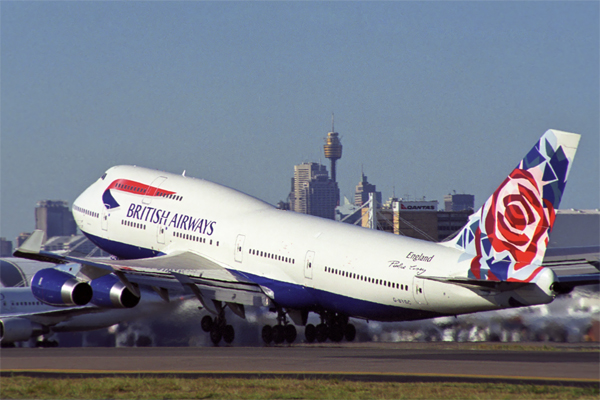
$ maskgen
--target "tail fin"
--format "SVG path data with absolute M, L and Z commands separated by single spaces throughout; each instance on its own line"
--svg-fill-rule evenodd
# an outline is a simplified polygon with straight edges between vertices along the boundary
M 480 210 L 471 216 L 468 223 L 448 245 L 463 250 L 466 254 L 473 255 L 469 275 L 471 279 L 531 282 L 542 269 L 541 265 L 548 242 L 548 236 L 555 220 L 555 211 L 559 206 L 573 159 L 579 143 L 580 135 L 554 130 L 548 130 L 507 178 L 484 204 Z

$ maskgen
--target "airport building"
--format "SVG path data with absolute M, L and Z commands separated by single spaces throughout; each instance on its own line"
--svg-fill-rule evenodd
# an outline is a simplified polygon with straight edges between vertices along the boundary
M 384 206 L 378 209 L 376 213 L 377 217 L 377 229 L 404 236 L 431 241 L 438 241 L 438 219 L 437 214 L 438 201 L 407 201 L 400 199 L 392 198 L 386 202 Z M 362 209 L 362 227 L 369 227 L 369 209 L 366 207 Z
M 577 210 L 575 209 L 561 210 L 556 210 L 556 219 L 552 230 L 549 235 L 548 248 L 567 247 L 600 247 L 600 210 L 596 209 L 588 210 Z
M 83 235 L 78 235 L 74 236 L 57 236 L 49 238 L 45 243 L 43 247 L 45 251 L 59 252 L 63 252 L 75 257 L 106 257 L 111 255 L 99 249 L 99 248 Z

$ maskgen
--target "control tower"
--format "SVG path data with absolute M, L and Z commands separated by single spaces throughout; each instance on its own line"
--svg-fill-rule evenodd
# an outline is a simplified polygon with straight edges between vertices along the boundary
M 332 181 L 336 182 L 336 161 L 342 157 L 342 146 L 339 138 L 339 134 L 334 130 L 333 115 L 332 116 L 332 131 L 328 133 L 325 139 L 325 143 L 324 148 L 325 157 L 331 160 L 331 177 Z

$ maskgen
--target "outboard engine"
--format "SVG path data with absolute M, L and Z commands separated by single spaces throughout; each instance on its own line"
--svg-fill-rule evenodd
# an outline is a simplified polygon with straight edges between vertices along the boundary
M 91 281 L 91 286 L 93 293 L 91 303 L 104 308 L 131 308 L 135 306 L 139 303 L 140 298 L 136 296 L 113 274 L 109 274 Z
M 29 340 L 29 339 L 46 333 L 50 330 L 25 318 L 8 318 L 0 320 L 0 341 L 3 345 L 7 343 L 11 343 Z
M 47 304 L 55 306 L 81 306 L 86 304 L 92 299 L 92 290 L 90 286 L 87 282 L 79 281 L 72 275 L 62 271 L 52 268 L 47 268 L 38 271 L 33 277 L 31 286 L 33 295 L 39 300 Z

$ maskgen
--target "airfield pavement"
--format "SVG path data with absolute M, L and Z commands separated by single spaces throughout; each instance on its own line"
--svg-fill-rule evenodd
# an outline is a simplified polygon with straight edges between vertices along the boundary
M 543 384 L 598 385 L 600 378 L 600 352 L 597 344 L 551 345 L 536 344 L 510 345 L 439 343 L 357 343 L 254 347 L 194 347 L 95 348 L 5 348 L 0 351 L 0 375 L 55 376 L 107 376 L 136 375 L 196 377 L 200 376 L 223 377 L 258 377 L 331 378 L 373 381 L 426 381 L 536 383 Z

